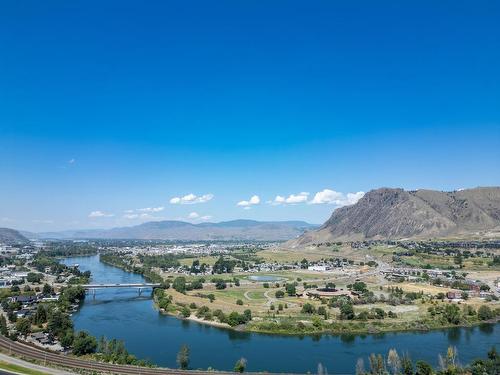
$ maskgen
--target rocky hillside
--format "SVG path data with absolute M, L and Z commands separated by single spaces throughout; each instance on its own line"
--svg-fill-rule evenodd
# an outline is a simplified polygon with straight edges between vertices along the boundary
M 20 244 L 27 243 L 30 241 L 29 240 L 16 230 L 8 228 L 0 228 L 0 243 L 7 244 Z
M 106 230 L 84 230 L 44 233 L 37 234 L 37 238 L 82 239 L 87 238 L 100 239 L 146 239 L 198 241 L 203 240 L 243 240 L 276 241 L 285 240 L 298 237 L 308 230 L 319 227 L 302 221 L 263 222 L 251 220 L 234 220 L 225 222 L 213 223 L 208 222 L 196 224 L 180 221 L 162 221 L 148 222 L 135 226 L 114 228 Z
M 328 241 L 349 241 L 371 239 L 399 239 L 410 238 L 417 239 L 474 236 L 487 236 L 493 233 L 500 233 L 500 187 L 490 187 L 448 192 L 428 190 L 406 191 L 402 189 L 383 188 L 370 191 L 354 205 L 342 207 L 335 210 L 330 218 L 318 230 L 309 232 L 295 240 L 290 241 L 289 245 L 293 247 Z

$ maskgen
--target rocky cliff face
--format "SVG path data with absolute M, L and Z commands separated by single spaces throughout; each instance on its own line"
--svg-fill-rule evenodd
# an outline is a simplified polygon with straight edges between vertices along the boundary
M 316 231 L 309 232 L 295 240 L 290 241 L 289 245 L 296 246 L 329 241 L 351 241 L 369 239 L 401 239 L 405 238 L 420 239 L 428 238 L 475 235 L 493 231 L 500 231 L 500 188 L 495 187 L 448 192 L 427 190 L 407 191 L 401 189 L 383 188 L 370 191 L 354 205 L 342 207 L 335 210 L 330 218 Z

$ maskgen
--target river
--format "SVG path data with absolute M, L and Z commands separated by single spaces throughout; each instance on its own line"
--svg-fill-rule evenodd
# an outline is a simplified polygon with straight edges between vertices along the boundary
M 297 373 L 316 372 L 318 363 L 322 363 L 330 374 L 353 374 L 358 357 L 364 357 L 367 369 L 369 353 L 387 353 L 390 348 L 396 348 L 399 353 L 408 352 L 413 360 L 423 359 L 437 366 L 437 353 L 444 353 L 449 345 L 454 345 L 458 350 L 460 362 L 467 363 L 478 357 L 484 357 L 491 346 L 500 344 L 500 324 L 489 324 L 471 328 L 457 328 L 427 332 L 413 332 L 349 336 L 324 335 L 319 337 L 299 337 L 237 332 L 161 315 L 155 308 L 148 292 L 139 297 L 137 290 L 117 289 L 97 290 L 95 297 L 89 295 L 78 312 L 72 315 L 76 330 L 85 330 L 97 337 L 103 336 L 124 340 L 128 350 L 139 358 L 148 359 L 159 366 L 176 367 L 176 355 L 182 343 L 190 347 L 190 367 L 206 369 L 210 367 L 221 370 L 231 370 L 238 359 L 244 357 L 248 362 L 247 371 L 292 372 Z M 144 277 L 101 263 L 98 256 L 65 258 L 62 262 L 66 264 L 78 263 L 82 271 L 91 270 L 94 283 L 129 283 L 144 282 Z

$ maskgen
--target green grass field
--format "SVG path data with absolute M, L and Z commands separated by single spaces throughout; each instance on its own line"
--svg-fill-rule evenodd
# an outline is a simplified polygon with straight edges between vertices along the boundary
M 15 373 L 31 375 L 46 375 L 50 373 L 42 372 L 35 370 L 26 368 L 18 365 L 12 364 L 6 362 L 0 361 L 0 369 L 8 371 L 11 371 Z

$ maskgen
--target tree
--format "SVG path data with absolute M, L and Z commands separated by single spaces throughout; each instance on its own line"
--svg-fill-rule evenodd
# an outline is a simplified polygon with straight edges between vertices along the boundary
M 31 331 L 31 324 L 29 320 L 25 318 L 21 318 L 17 320 L 16 325 L 16 329 L 18 333 L 24 336 L 27 336 Z
M 43 278 L 43 274 L 39 273 L 35 273 L 31 272 L 29 274 L 28 272 L 27 278 L 26 280 L 31 283 L 40 283 L 40 282 Z
M 494 316 L 494 315 L 490 307 L 485 305 L 482 305 L 478 310 L 478 318 L 481 320 L 488 320 L 493 318 Z
M 74 338 L 74 334 L 72 330 L 67 330 L 65 334 L 60 338 L 60 342 L 61 344 L 64 348 L 68 348 L 72 346 L 73 344 Z
M 191 313 L 190 309 L 186 306 L 183 306 L 181 310 L 181 315 L 185 318 L 186 318 L 190 317 Z
M 53 289 L 49 284 L 45 283 L 42 290 L 42 294 L 45 295 L 51 295 L 53 293 Z
M 186 281 L 185 277 L 180 276 L 175 278 L 172 285 L 173 289 L 180 293 L 185 293 L 186 289 Z
M 416 370 L 415 375 L 432 375 L 433 373 L 433 369 L 427 362 L 420 360 L 416 362 Z
M 287 283 L 286 286 L 286 291 L 289 296 L 295 296 L 296 294 L 296 284 L 294 283 Z
M 328 314 L 326 308 L 323 306 L 319 306 L 317 310 L 317 312 L 318 314 L 323 316 L 325 320 L 328 319 Z
M 363 358 L 358 358 L 356 365 L 355 374 L 358 375 L 364 375 L 365 373 L 365 369 L 364 362 Z
M 275 292 L 275 297 L 278 298 L 283 298 L 285 294 L 284 291 L 280 290 L 279 290 Z
M 95 352 L 97 348 L 97 342 L 95 338 L 84 331 L 79 331 L 73 341 L 73 353 L 76 355 L 81 355 L 90 354 Z
M 182 345 L 177 355 L 176 361 L 178 365 L 181 369 L 187 369 L 189 365 L 189 349 L 187 345 Z
M 242 304 L 243 306 L 243 301 L 240 299 L 239 298 L 236 302 L 236 304 L 241 306 Z
M 200 261 L 197 259 L 195 259 L 192 263 L 191 270 L 190 268 L 190 273 L 194 273 L 195 274 L 199 273 L 200 269 L 199 271 L 200 265 Z
M 349 303 L 343 303 L 340 307 L 340 319 L 345 320 L 350 320 L 354 319 L 355 316 L 353 308 L 351 304 Z
M 303 306 L 301 311 L 302 313 L 311 314 L 315 313 L 315 308 L 312 304 L 308 303 L 305 303 Z
M 382 375 L 386 373 L 385 364 L 384 359 L 381 354 L 377 355 L 376 355 L 372 353 L 369 358 L 371 373 L 375 375 Z
M 394 375 L 399 374 L 401 367 L 401 362 L 398 354 L 396 350 L 397 349 L 390 349 L 388 353 L 387 363 L 391 369 Z
M 444 309 L 443 314 L 444 318 L 450 323 L 452 324 L 456 324 L 460 323 L 460 310 L 458 306 L 454 304 L 447 304 Z
M 237 372 L 242 373 L 244 372 L 246 368 L 247 360 L 244 358 L 240 358 L 236 363 L 234 367 L 234 371 Z
M 47 321 L 47 312 L 45 306 L 42 305 L 44 304 L 38 304 L 36 312 L 33 318 L 35 324 L 41 325 Z
M 6 319 L 4 315 L 0 315 L 0 334 L 4 335 L 2 336 L 7 336 L 8 334 L 8 328 Z
M 72 322 L 68 315 L 58 310 L 52 312 L 48 320 L 47 328 L 50 333 L 58 337 L 64 333 L 68 329 L 73 327 Z
M 358 281 L 353 284 L 352 287 L 353 290 L 358 292 L 363 293 L 366 291 L 367 291 L 367 287 L 365 283 L 363 282 Z
M 404 354 L 401 360 L 402 375 L 412 375 L 414 374 L 413 365 L 412 361 L 408 354 Z
M 20 289 L 18 285 L 13 285 L 10 289 L 11 292 L 14 293 L 19 293 L 20 291 Z

